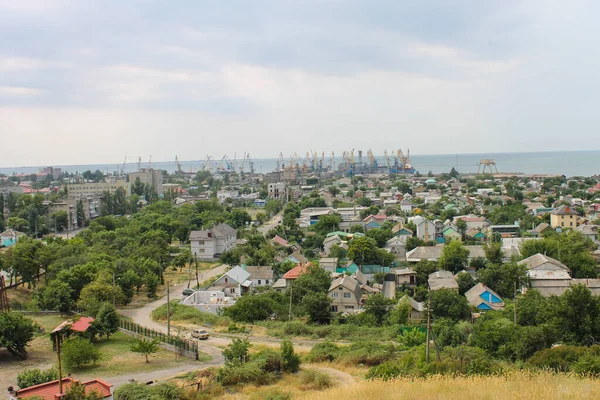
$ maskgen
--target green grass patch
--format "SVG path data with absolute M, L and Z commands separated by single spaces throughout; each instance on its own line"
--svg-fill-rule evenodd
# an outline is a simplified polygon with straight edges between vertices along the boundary
M 218 316 L 214 314 L 203 312 L 192 306 L 185 305 L 181 304 L 176 301 L 172 301 L 170 309 L 171 317 L 171 321 L 190 324 L 199 325 L 209 324 L 219 326 L 228 326 L 231 322 L 230 318 Z M 166 321 L 167 317 L 167 305 L 165 304 L 152 311 L 152 319 L 159 321 Z
M 350 341 L 373 340 L 379 341 L 396 340 L 400 333 L 398 327 L 394 326 L 380 327 L 369 327 L 347 324 L 312 325 L 300 320 L 290 321 L 291 322 L 271 321 L 263 321 L 255 323 L 259 326 L 266 328 L 266 332 L 269 336 L 282 337 L 296 337 L 314 339 L 325 339 L 337 341 Z

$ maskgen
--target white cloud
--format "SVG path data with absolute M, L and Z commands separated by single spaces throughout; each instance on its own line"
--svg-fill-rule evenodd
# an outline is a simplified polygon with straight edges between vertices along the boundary
M 0 72 L 7 72 L 25 70 L 32 70 L 52 68 L 68 68 L 72 67 L 72 64 L 63 62 L 53 61 L 41 59 L 20 57 L 4 57 L 0 56 Z
M 0 96 L 10 96 L 25 97 L 38 96 L 42 94 L 43 90 L 36 88 L 25 87 L 9 86 L 0 86 Z

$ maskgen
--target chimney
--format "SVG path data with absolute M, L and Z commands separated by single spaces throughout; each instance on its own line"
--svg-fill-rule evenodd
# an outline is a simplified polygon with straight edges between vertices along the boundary
M 209 231 L 208 234 L 208 238 L 212 238 L 212 232 Z

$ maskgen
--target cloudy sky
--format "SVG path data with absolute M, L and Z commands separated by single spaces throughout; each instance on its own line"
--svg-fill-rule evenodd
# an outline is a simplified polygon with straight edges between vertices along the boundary
M 63 164 L 117 163 L 151 155 L 154 161 L 204 159 L 208 153 L 219 159 L 224 154 L 249 152 L 254 158 L 277 157 L 279 152 L 336 151 L 371 148 L 378 155 L 385 149 L 410 148 L 412 154 L 439 154 L 600 149 L 600 54 L 599 2 L 578 0 L 484 1 L 324 0 L 182 1 L 172 0 L 0 0 L 0 166 Z

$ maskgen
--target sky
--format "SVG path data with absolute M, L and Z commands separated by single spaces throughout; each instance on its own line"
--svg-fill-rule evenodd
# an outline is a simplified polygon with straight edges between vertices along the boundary
M 256 159 L 312 151 L 341 154 L 343 150 L 360 149 L 382 154 L 385 149 L 410 149 L 411 154 L 447 154 L 600 149 L 600 52 L 599 2 L 546 0 L 514 1 L 439 0 L 417 1 L 393 0 L 255 0 L 251 1 L 155 0 L 0 0 L 0 166 L 51 165 L 114 163 L 152 157 L 152 161 L 194 160 L 248 152 Z

